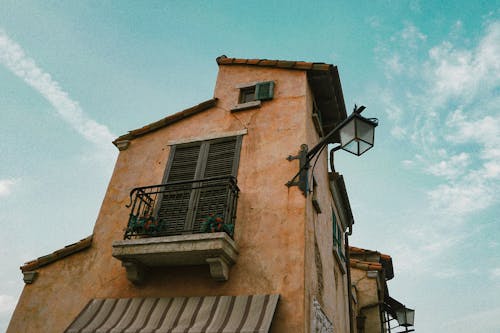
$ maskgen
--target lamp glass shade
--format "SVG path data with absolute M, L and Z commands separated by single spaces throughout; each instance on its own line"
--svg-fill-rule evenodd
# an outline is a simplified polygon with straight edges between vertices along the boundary
M 414 324 L 414 320 L 415 310 L 410 309 L 405 307 L 404 307 L 397 310 L 396 313 L 397 318 L 396 318 L 400 326 L 406 326 L 404 327 L 413 326 Z
M 358 156 L 362 154 L 374 146 L 374 130 L 377 124 L 363 117 L 358 114 L 354 114 L 351 119 L 340 130 L 341 148 L 347 151 Z

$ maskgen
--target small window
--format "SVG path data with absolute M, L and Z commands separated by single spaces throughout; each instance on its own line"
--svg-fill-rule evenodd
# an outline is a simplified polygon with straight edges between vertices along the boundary
M 324 137 L 323 126 L 323 122 L 321 114 L 315 100 L 313 100 L 313 110 L 312 117 L 313 123 L 318 134 L 320 138 Z
M 343 233 L 342 229 L 337 220 L 334 210 L 332 206 L 332 216 L 333 238 L 333 251 L 338 255 L 339 259 L 343 262 L 346 260 L 344 251 L 343 240 Z
M 251 108 L 260 107 L 261 101 L 268 100 L 272 99 L 274 95 L 274 81 L 265 81 L 267 82 L 262 82 L 240 85 L 237 87 L 240 91 L 238 103 L 231 111 L 236 111 L 243 110 Z
M 255 86 L 251 86 L 253 87 L 244 88 L 240 90 L 240 98 L 239 103 L 247 103 L 255 100 Z

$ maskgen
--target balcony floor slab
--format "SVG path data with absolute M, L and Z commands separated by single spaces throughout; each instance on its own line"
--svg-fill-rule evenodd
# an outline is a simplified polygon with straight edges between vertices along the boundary
M 135 283 L 140 283 L 144 274 L 140 272 L 143 267 L 178 266 L 183 265 L 198 265 L 209 264 L 212 277 L 217 280 L 224 281 L 228 279 L 229 269 L 236 261 L 238 254 L 238 250 L 234 241 L 224 232 L 207 233 L 171 236 L 154 237 L 115 241 L 112 245 L 112 256 L 119 259 L 127 270 L 127 274 L 130 280 Z

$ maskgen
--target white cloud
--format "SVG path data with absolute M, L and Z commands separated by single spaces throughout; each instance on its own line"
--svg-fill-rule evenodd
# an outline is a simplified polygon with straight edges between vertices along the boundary
M 488 185 L 488 184 L 480 179 L 474 179 L 469 181 L 465 181 L 457 183 L 445 184 L 440 185 L 436 188 L 429 191 L 428 195 L 431 206 L 435 211 L 438 216 L 446 216 L 449 218 L 455 218 L 459 223 L 464 216 L 487 208 L 497 199 L 495 193 Z
M 485 34 L 476 48 L 471 49 L 459 48 L 455 47 L 451 42 L 445 41 L 429 51 L 429 60 L 425 65 L 427 78 L 426 78 L 432 97 L 437 99 L 438 102 L 443 103 L 452 98 L 458 98 L 464 102 L 468 102 L 480 95 L 484 95 L 484 93 L 493 92 L 498 85 L 500 78 L 500 62 L 497 57 L 500 51 L 500 22 L 494 22 L 487 27 Z
M 105 125 L 100 124 L 86 115 L 81 108 L 79 104 L 70 97 L 51 76 L 38 66 L 33 59 L 27 56 L 21 46 L 10 38 L 4 31 L 0 29 L 0 63 L 32 87 L 51 103 L 57 112 L 59 116 L 88 141 L 105 147 L 110 146 L 110 143 L 115 137 Z
M 450 179 L 455 179 L 459 176 L 463 174 L 465 170 L 470 163 L 470 157 L 468 153 L 462 152 L 458 154 L 453 156 L 452 156 L 446 160 L 443 160 L 437 163 L 431 165 L 427 167 L 427 172 L 433 175 Z
M 402 31 L 401 34 L 401 38 L 407 42 L 408 47 L 413 48 L 417 48 L 419 43 L 426 40 L 427 36 L 420 31 L 415 25 L 407 23 L 405 27 Z
M 400 74 L 404 69 L 404 67 L 402 63 L 401 62 L 400 56 L 397 54 L 393 54 L 391 57 L 385 60 L 387 66 L 389 70 L 387 73 L 389 73 Z
M 14 179 L 0 179 L 0 197 L 6 197 L 10 195 L 15 184 L 18 183 L 18 180 Z
M 500 279 L 500 267 L 492 269 L 490 273 L 491 273 L 491 277 L 495 279 Z
M 409 23 L 401 32 L 394 35 L 391 42 L 397 42 L 403 51 L 384 54 L 386 70 L 393 76 L 394 87 L 389 79 L 389 86 L 380 97 L 390 114 L 388 118 L 393 122 L 392 135 L 397 138 L 403 138 L 405 133 L 411 133 L 411 140 L 422 156 L 411 163 L 420 167 L 424 172 L 442 178 L 441 183 L 428 191 L 428 197 L 436 214 L 442 217 L 444 212 L 452 215 L 454 219 L 462 219 L 470 214 L 487 208 L 500 201 L 495 194 L 500 190 L 499 180 L 500 176 L 500 115 L 498 115 L 500 76 L 500 62 L 497 57 L 500 52 L 500 22 L 491 22 L 485 27 L 484 34 L 477 42 L 475 47 L 460 47 L 449 41 L 444 41 L 428 50 L 428 59 L 420 60 L 407 54 L 407 50 L 422 46 L 419 42 L 425 41 L 426 37 L 417 27 Z M 452 33 L 458 29 L 462 29 L 462 23 L 458 20 L 451 29 Z M 406 105 L 405 110 L 394 109 L 394 105 Z M 403 165 L 409 166 L 410 162 L 406 160 Z M 402 81 L 409 84 L 400 86 Z M 419 67 L 420 71 L 412 70 Z
M 442 255 L 455 248 L 471 237 L 470 229 L 474 222 L 470 216 L 500 203 L 500 115 L 499 111 L 500 99 L 499 89 L 500 85 L 500 22 L 488 22 L 482 34 L 475 42 L 459 40 L 458 36 L 463 34 L 463 24 L 457 21 L 450 29 L 449 38 L 435 45 L 427 45 L 427 36 L 409 22 L 403 30 L 394 34 L 386 44 L 377 45 L 376 51 L 387 78 L 378 96 L 386 111 L 392 137 L 410 139 L 408 150 L 416 151 L 414 158 L 401 161 L 402 166 L 409 170 L 435 176 L 420 184 L 425 196 L 425 211 L 420 211 L 409 217 L 414 227 L 407 233 L 406 244 L 393 245 L 402 259 L 404 253 L 405 263 L 398 263 L 400 271 L 413 271 L 416 266 L 419 272 L 427 272 L 439 278 L 451 278 L 458 273 L 452 263 L 440 262 L 440 270 L 432 269 L 437 261 L 442 261 Z
M 8 295 L 0 295 L 0 313 L 12 313 L 16 305 L 17 301 L 15 297 Z

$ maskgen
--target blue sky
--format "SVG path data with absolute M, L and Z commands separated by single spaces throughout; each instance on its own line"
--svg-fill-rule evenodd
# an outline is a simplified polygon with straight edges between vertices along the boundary
M 6 327 L 23 285 L 19 265 L 85 237 L 91 233 L 118 152 L 109 142 L 117 136 L 212 97 L 217 70 L 215 58 L 223 53 L 231 57 L 297 60 L 333 63 L 339 67 L 346 103 L 350 110 L 355 103 L 367 105 L 366 116 L 379 117 L 375 148 L 359 158 L 340 152 L 336 154 L 337 170 L 345 175 L 355 219 L 353 245 L 378 250 L 393 256 L 396 277 L 389 283 L 391 295 L 416 310 L 416 329 L 420 332 L 499 332 L 500 323 L 500 291 L 500 209 L 498 196 L 500 184 L 500 14 L 497 1 L 336 1 L 297 2 L 269 1 L 166 2 L 90 1 L 72 2 L 3 0 L 0 7 L 0 150 L 3 162 L 0 166 L 0 233 L 2 265 L 0 272 L 0 330 Z

